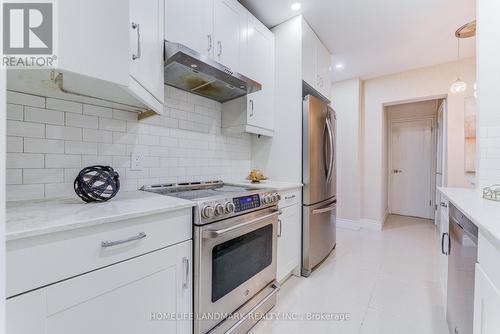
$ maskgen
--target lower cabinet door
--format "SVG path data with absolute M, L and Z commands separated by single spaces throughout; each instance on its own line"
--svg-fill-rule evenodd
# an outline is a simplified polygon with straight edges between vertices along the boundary
M 277 252 L 277 277 L 278 281 L 281 281 L 289 275 L 296 267 L 300 265 L 301 239 L 301 204 L 296 204 L 282 209 L 282 213 L 280 216 L 280 223 L 278 231 Z
M 473 334 L 495 334 L 499 333 L 500 327 L 500 287 L 494 286 L 479 264 L 476 264 L 475 289 L 474 296 L 474 317 Z
M 192 333 L 192 325 L 188 316 L 192 309 L 192 242 L 188 241 L 181 244 L 163 249 L 98 270 L 7 300 L 7 333 L 18 334 L 65 334 L 112 333 L 129 334 Z

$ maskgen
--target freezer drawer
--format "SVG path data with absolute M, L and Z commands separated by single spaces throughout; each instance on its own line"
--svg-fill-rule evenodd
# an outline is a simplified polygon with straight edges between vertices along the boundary
M 336 242 L 336 197 L 311 206 L 303 206 L 303 229 L 302 252 L 302 275 L 307 277 L 331 252 L 335 248 Z

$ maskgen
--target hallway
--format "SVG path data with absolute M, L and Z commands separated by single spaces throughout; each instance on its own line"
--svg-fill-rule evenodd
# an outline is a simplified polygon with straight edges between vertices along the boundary
M 432 222 L 428 220 L 393 215 L 389 217 L 382 232 L 359 230 L 338 229 L 337 249 L 309 279 L 292 277 L 284 285 L 278 299 L 278 305 L 272 310 L 274 319 L 263 321 L 256 326 L 251 333 L 298 333 L 381 334 L 447 334 L 439 283 L 439 244 L 438 235 Z M 329 316 L 338 320 L 297 320 L 308 316 L 309 312 L 314 317 Z M 296 316 L 295 320 L 279 320 L 279 317 L 291 317 Z

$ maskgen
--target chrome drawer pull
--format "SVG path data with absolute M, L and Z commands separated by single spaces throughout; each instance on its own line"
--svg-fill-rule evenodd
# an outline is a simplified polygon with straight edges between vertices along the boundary
M 101 242 L 101 246 L 104 248 L 106 248 L 116 246 L 122 244 L 127 243 L 145 238 L 147 237 L 146 233 L 142 232 L 135 236 L 131 237 L 126 239 L 114 241 L 105 241 Z
M 336 208 L 336 203 L 332 204 L 334 205 L 325 208 L 317 209 L 316 209 L 311 212 L 314 214 L 320 214 L 330 212 L 335 210 Z
M 293 195 L 291 196 L 285 196 L 285 200 L 289 200 L 295 198 L 296 196 L 297 195 Z

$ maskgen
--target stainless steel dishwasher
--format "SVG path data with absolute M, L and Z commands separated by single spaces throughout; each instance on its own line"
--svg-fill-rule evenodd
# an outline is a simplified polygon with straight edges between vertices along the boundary
M 477 258 L 478 228 L 454 206 L 450 204 L 449 219 L 448 249 L 442 252 L 448 252 L 449 259 L 448 264 L 447 310 L 447 318 L 450 334 L 473 334 L 473 328 L 474 289 L 475 271 L 475 266 Z

